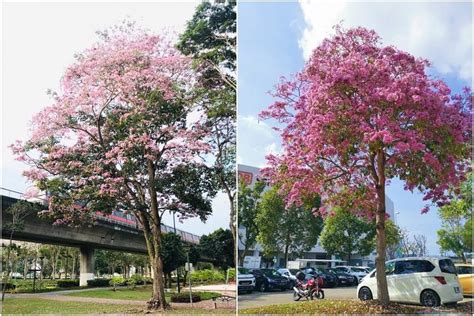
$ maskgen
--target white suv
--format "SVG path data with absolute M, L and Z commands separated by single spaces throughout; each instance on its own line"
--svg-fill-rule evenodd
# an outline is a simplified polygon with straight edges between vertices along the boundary
M 360 282 L 362 278 L 366 276 L 368 274 L 366 270 L 362 268 L 358 267 L 350 266 L 338 266 L 334 268 L 337 271 L 343 272 L 351 275 L 356 277 L 358 282 Z
M 433 307 L 442 304 L 455 304 L 463 299 L 463 295 L 456 272 L 456 269 L 450 258 L 412 257 L 396 259 L 386 262 L 386 271 L 389 296 L 391 301 L 400 302 L 413 303 Z M 359 299 L 364 300 L 377 299 L 376 270 L 372 270 L 361 282 L 358 286 L 357 291 Z

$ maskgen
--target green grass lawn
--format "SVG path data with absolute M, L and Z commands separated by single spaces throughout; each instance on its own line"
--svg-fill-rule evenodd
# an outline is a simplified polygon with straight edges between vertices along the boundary
M 138 287 L 134 289 L 130 288 L 117 288 L 116 292 L 111 289 L 99 289 L 81 292 L 71 293 L 65 294 L 71 296 L 85 297 L 102 298 L 115 299 L 130 300 L 149 300 L 151 296 L 152 291 L 151 287 L 147 286 L 148 287 Z M 212 299 L 212 297 L 217 297 L 221 295 L 219 293 L 209 292 L 196 292 L 201 298 L 201 300 L 205 300 Z M 171 293 L 166 293 L 166 298 L 169 300 Z M 189 293 L 188 291 L 183 293 Z
M 62 314 L 66 315 L 77 314 L 99 314 L 103 313 L 116 314 L 145 314 L 145 307 L 128 305 L 110 304 L 102 304 L 75 302 L 61 302 L 43 299 L 21 298 L 6 298 L 1 311 L 2 315 L 19 314 Z M 235 314 L 235 310 L 231 309 L 223 309 L 207 310 L 191 308 L 181 308 L 177 309 L 171 309 L 166 313 L 175 314 Z
M 472 314 L 472 306 L 468 303 L 461 303 L 455 308 L 451 308 L 441 307 L 436 309 L 428 308 L 422 306 L 398 304 L 399 303 L 390 303 L 389 307 L 385 308 L 378 305 L 376 301 L 370 301 L 364 302 L 356 300 L 317 300 L 313 301 L 307 301 L 287 304 L 273 305 L 251 308 L 239 309 L 239 314 L 289 314 L 293 315 L 308 314 L 360 314 L 364 315 L 375 314 L 398 314 L 433 313 L 437 314 L 445 312 L 447 313 Z

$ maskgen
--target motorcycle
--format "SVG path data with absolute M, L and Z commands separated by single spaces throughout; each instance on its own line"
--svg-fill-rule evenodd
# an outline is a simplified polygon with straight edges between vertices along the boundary
M 312 277 L 305 283 L 301 280 L 297 279 L 297 283 L 293 288 L 293 301 L 297 301 L 303 298 L 314 300 L 315 299 L 324 299 L 325 295 L 323 290 L 321 288 L 323 284 L 323 279 L 318 276 L 316 277 Z

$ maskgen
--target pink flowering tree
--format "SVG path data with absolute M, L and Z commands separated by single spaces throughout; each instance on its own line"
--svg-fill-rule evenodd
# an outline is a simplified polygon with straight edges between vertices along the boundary
M 212 212 L 210 199 L 215 195 L 212 182 L 200 157 L 209 155 L 210 146 L 202 140 L 208 137 L 208 131 L 201 122 L 206 118 L 191 120 L 199 111 L 193 107 L 191 91 L 195 80 L 189 58 L 183 56 L 163 37 L 150 34 L 130 24 L 125 24 L 101 33 L 101 40 L 77 56 L 75 63 L 68 67 L 61 81 L 61 92 L 53 93 L 54 103 L 35 116 L 32 122 L 31 138 L 24 142 L 19 141 L 11 146 L 18 160 L 24 161 L 32 167 L 23 174 L 49 195 L 49 207 L 42 214 L 55 218 L 57 224 L 79 225 L 92 221 L 97 211 L 107 214 L 116 209 L 124 210 L 135 215 L 144 233 L 153 274 L 153 296 L 148 306 L 153 309 L 167 307 L 164 293 L 161 230 L 161 220 L 164 212 L 176 212 L 183 218 L 197 215 L 204 220 Z
M 454 95 L 443 81 L 430 78 L 425 72 L 429 64 L 427 60 L 417 58 L 392 46 L 383 47 L 376 32 L 361 27 L 345 30 L 338 26 L 334 36 L 325 40 L 313 52 L 304 69 L 291 80 L 282 79 L 274 94 L 278 100 L 260 114 L 262 118 L 272 118 L 278 120 L 284 152 L 277 156 L 271 155 L 267 157 L 270 166 L 264 171 L 271 182 L 282 184 L 282 190 L 289 192 L 287 204 L 301 204 L 304 197 L 313 194 L 321 195 L 323 206 L 313 212 L 323 217 L 331 214 L 331 207 L 342 206 L 359 216 L 365 216 L 376 219 L 377 253 L 376 261 L 378 298 L 385 307 L 389 301 L 385 272 L 386 224 L 385 188 L 391 179 L 397 177 L 405 182 L 405 190 L 417 189 L 424 193 L 424 199 L 440 206 L 449 201 L 448 187 L 457 187 L 470 166 L 471 112 L 472 101 L 469 89 L 465 89 L 464 95 Z M 427 212 L 430 204 L 420 211 Z

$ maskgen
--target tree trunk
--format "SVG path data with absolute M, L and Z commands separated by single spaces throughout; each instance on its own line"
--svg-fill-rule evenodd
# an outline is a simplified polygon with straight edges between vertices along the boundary
M 289 255 L 289 244 L 286 244 L 285 246 L 285 250 L 284 254 L 285 258 L 285 268 L 287 268 Z
M 378 185 L 377 183 L 377 195 L 378 203 L 376 215 L 376 250 L 377 254 L 376 259 L 376 275 L 378 298 L 381 305 L 385 307 L 389 305 L 389 296 L 385 270 L 386 250 L 386 242 L 385 219 L 386 214 L 385 201 L 385 158 L 383 152 L 379 150 L 377 157 Z

